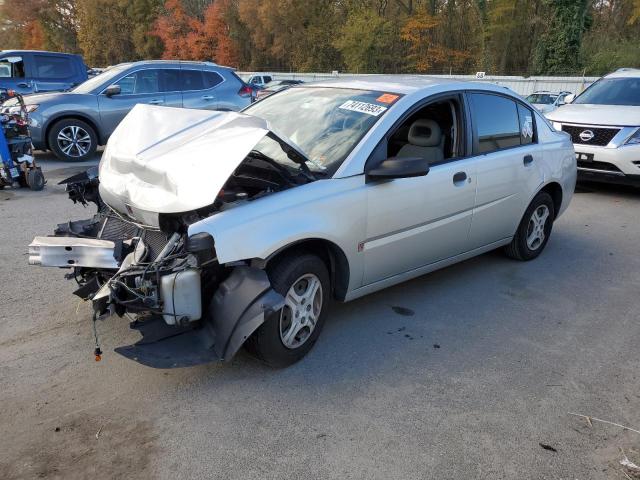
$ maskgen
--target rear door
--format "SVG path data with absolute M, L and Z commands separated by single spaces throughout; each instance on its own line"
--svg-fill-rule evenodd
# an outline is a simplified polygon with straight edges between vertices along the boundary
M 41 92 L 68 90 L 74 86 L 77 80 L 76 64 L 70 56 L 62 55 L 35 53 L 31 55 L 33 60 L 32 69 L 34 91 Z
M 513 236 L 532 194 L 544 180 L 541 163 L 542 153 L 536 136 L 535 115 L 527 106 L 508 96 L 486 92 L 472 92 L 467 95 L 472 114 L 473 130 L 473 154 L 477 160 L 477 193 L 470 236 L 470 247 L 477 248 Z
M 29 76 L 30 72 L 28 66 L 31 60 L 31 53 L 7 53 L 5 54 L 0 54 L 0 88 L 12 89 L 22 94 L 28 94 L 34 92 L 34 86 L 33 79 Z
M 222 76 L 216 72 L 182 68 L 181 73 L 182 103 L 184 107 L 198 109 L 214 110 L 218 108 L 218 88 L 223 82 Z
M 161 105 L 165 104 L 165 94 L 163 90 L 163 77 L 162 69 L 143 69 L 127 73 L 111 84 L 118 84 L 121 90 L 120 94 L 107 97 L 103 92 L 98 96 L 98 100 L 104 135 L 110 135 L 127 113 L 138 103 Z

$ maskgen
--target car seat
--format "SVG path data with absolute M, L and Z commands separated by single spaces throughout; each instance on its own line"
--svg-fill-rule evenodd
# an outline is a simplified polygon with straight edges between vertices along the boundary
M 403 146 L 398 152 L 397 157 L 418 157 L 423 158 L 432 163 L 440 162 L 444 160 L 443 145 L 443 137 L 441 129 L 436 121 L 429 119 L 419 119 L 414 121 L 409 130 L 408 137 L 408 143 Z

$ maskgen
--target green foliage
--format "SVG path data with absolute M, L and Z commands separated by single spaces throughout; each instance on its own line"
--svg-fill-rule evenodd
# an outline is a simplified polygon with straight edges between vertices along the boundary
M 640 0 L 140 0 L 0 0 L 0 47 L 5 48 L 36 48 L 83 53 L 88 64 L 99 66 L 134 60 L 156 58 L 219 58 L 240 69 L 295 71 L 341 71 L 381 73 L 421 72 L 432 73 L 471 73 L 482 69 L 491 74 L 600 74 L 622 66 L 640 66 Z

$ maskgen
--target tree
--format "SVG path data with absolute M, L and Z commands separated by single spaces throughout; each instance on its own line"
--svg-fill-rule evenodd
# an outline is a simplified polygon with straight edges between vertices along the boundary
M 99 0 L 83 0 L 77 5 L 79 26 L 78 31 L 78 43 L 83 52 L 86 64 L 94 66 L 107 66 L 130 60 L 135 49 L 131 37 L 133 26 L 132 20 L 127 14 L 127 1 Z
M 197 20 L 188 15 L 180 0 L 166 0 L 164 7 L 165 13 L 158 17 L 154 25 L 153 34 L 160 38 L 164 45 L 164 50 L 161 58 L 170 59 L 194 59 L 190 49 L 192 46 L 189 41 L 193 41 L 192 33 L 197 27 Z
M 578 71 L 581 66 L 580 57 L 582 38 L 588 24 L 588 14 L 589 0 L 546 0 L 546 4 L 549 8 L 552 15 L 547 29 L 539 38 L 535 52 L 534 67 L 536 73 L 552 75 Z

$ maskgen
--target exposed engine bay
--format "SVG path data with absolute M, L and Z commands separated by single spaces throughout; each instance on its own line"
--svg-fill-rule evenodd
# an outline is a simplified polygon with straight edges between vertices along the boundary
M 171 368 L 230 358 L 264 320 L 264 316 L 281 308 L 284 299 L 272 289 L 265 271 L 244 262 L 221 265 L 216 256 L 214 237 L 207 233 L 187 234 L 191 224 L 274 193 L 316 180 L 295 151 L 286 152 L 298 169 L 282 164 L 257 150 L 250 150 L 220 188 L 211 204 L 185 212 L 157 212 L 157 225 L 144 224 L 126 202 L 126 212 L 115 208 L 103 201 L 98 169 L 94 168 L 62 181 L 71 200 L 84 206 L 95 205 L 98 211 L 89 219 L 58 224 L 52 236 L 35 238 L 29 247 L 29 264 L 72 269 L 65 277 L 77 281 L 78 287 L 74 294 L 93 303 L 94 323 L 113 314 L 131 319 L 130 327 L 140 331 L 144 337 L 134 345 L 116 348 L 116 352 L 146 365 L 161 368 Z M 102 354 L 96 332 L 96 357 Z M 99 170 L 102 175 L 104 157 Z

